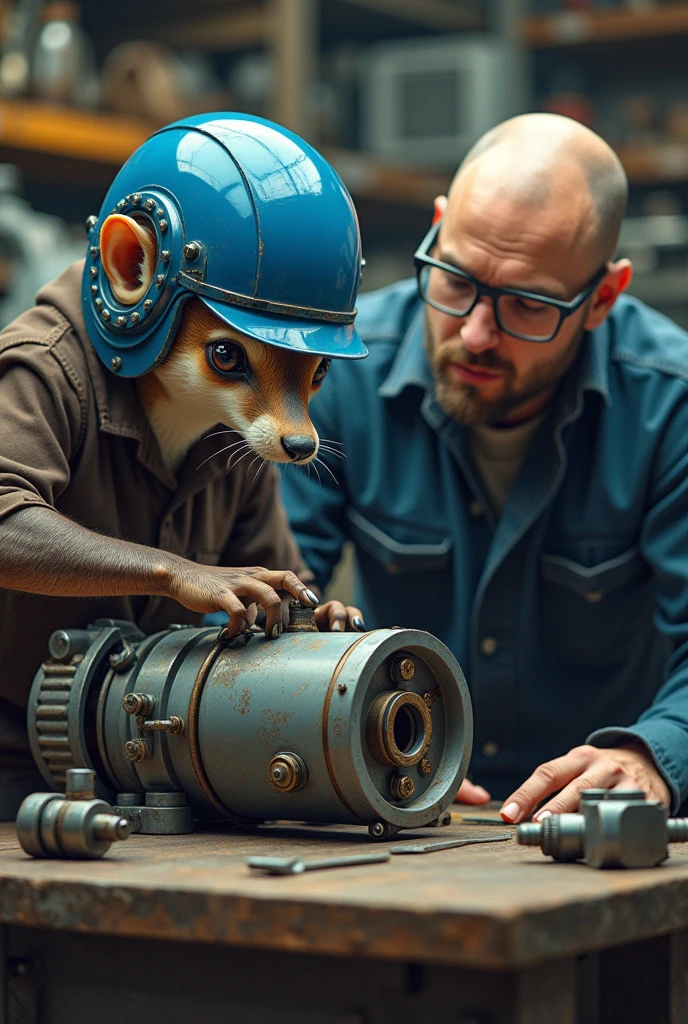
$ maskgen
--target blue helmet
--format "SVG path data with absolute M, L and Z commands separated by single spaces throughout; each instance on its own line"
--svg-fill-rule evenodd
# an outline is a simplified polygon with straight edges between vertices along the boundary
M 353 201 L 338 175 L 320 154 L 292 132 L 258 117 L 233 112 L 193 116 L 160 129 L 135 152 L 118 173 L 97 216 L 89 219 L 89 243 L 82 286 L 82 303 L 87 332 L 102 362 L 123 377 L 140 377 L 164 359 L 174 336 L 185 301 L 196 295 L 226 324 L 263 343 L 328 357 L 359 358 L 368 354 L 354 327 L 355 305 L 362 267 L 360 235 Z M 135 305 L 124 305 L 115 298 L 100 259 L 99 236 L 103 221 L 113 212 L 147 219 L 158 242 L 158 263 L 148 290 Z

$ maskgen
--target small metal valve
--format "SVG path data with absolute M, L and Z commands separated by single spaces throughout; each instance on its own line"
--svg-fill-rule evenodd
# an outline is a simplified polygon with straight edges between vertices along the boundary
M 643 790 L 611 790 L 590 789 L 582 792 L 579 812 L 553 815 L 537 823 L 524 823 L 517 827 L 517 842 L 522 845 L 541 847 L 543 853 L 560 862 L 583 860 L 589 865 L 597 868 L 610 867 L 640 868 L 657 866 L 668 857 L 668 842 L 688 842 L 688 819 L 668 819 L 666 806 L 656 801 L 648 801 Z
M 92 770 L 79 768 L 66 771 L 66 790 L 64 795 L 57 793 L 34 793 L 25 798 L 19 809 L 16 821 L 17 836 L 24 851 L 34 858 L 96 859 L 102 857 L 113 842 L 127 839 L 130 833 L 128 820 L 113 812 L 109 804 L 95 797 L 94 786 L 95 774 Z

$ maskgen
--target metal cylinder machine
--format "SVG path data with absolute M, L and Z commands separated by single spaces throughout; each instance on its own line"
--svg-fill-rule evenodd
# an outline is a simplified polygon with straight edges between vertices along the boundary
M 371 838 L 387 838 L 399 829 L 427 826 L 443 817 L 467 771 L 472 741 L 472 712 L 466 684 L 458 662 L 443 644 L 426 632 L 395 628 L 363 633 L 318 633 L 311 611 L 292 601 L 289 626 L 277 643 L 252 632 L 233 639 L 215 628 L 174 627 L 146 638 L 132 624 L 101 619 L 85 630 L 59 630 L 50 638 L 50 658 L 38 669 L 29 697 L 28 723 L 32 754 L 49 787 L 64 790 L 69 768 L 88 768 L 96 772 L 95 796 L 109 802 L 135 833 L 172 834 L 192 831 L 194 820 L 226 820 L 242 826 L 280 819 L 367 825 Z

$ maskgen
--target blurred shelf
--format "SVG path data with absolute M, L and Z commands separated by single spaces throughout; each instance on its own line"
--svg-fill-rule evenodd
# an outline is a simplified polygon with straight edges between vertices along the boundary
M 397 19 L 401 19 L 425 28 L 449 31 L 460 31 L 479 28 L 483 22 L 474 5 L 460 0 L 341 0 L 350 6 L 384 14 Z
M 155 129 L 145 121 L 109 116 L 103 113 L 74 110 L 32 102 L 0 99 L 0 146 L 50 156 L 65 157 L 118 167 Z
M 278 2 L 264 2 L 213 10 L 193 17 L 180 17 L 175 20 L 168 19 L 153 26 L 156 36 L 172 46 L 201 49 L 206 52 L 223 53 L 270 44 L 279 31 L 283 16 Z M 333 0 L 328 9 L 335 8 L 335 16 L 340 23 L 352 22 L 358 35 L 362 18 L 366 15 L 382 15 L 386 19 L 412 26 L 417 30 L 456 32 L 481 28 L 484 22 L 475 6 L 468 0 Z
M 625 168 L 629 181 L 633 184 L 655 184 L 688 181 L 688 144 L 674 143 L 660 144 L 618 147 L 617 152 Z
M 23 100 L 0 100 L 0 149 L 30 153 L 48 161 L 52 158 L 67 158 L 82 162 L 82 174 L 88 175 L 89 164 L 118 168 L 157 127 L 144 121 L 124 118 L 105 113 L 80 111 Z M 430 210 L 434 197 L 446 191 L 451 176 L 408 169 L 385 163 L 368 154 L 324 148 L 325 154 L 339 172 L 354 197 L 391 205 Z M 46 178 L 50 178 L 52 171 L 49 161 L 45 168 Z
M 653 306 L 688 306 L 688 266 L 683 267 L 641 274 L 635 274 L 629 288 L 630 294 Z
M 668 36 L 688 32 L 688 3 L 684 2 L 663 3 L 643 12 L 619 9 L 591 11 L 565 11 L 527 18 L 523 23 L 521 36 L 524 43 L 534 48 L 555 47 L 614 42 L 633 39 Z

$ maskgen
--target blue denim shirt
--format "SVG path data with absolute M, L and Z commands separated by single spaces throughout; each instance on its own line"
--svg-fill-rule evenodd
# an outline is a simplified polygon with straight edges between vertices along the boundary
M 320 438 L 342 442 L 346 461 L 323 454 L 338 482 L 321 468 L 319 477 L 293 466 L 283 476 L 283 496 L 302 552 L 321 587 L 326 584 L 347 537 L 355 542 L 358 600 L 369 628 L 395 624 L 429 629 L 452 649 L 465 672 L 474 704 L 475 740 L 470 776 L 500 798 L 509 794 L 540 763 L 586 741 L 604 748 L 639 738 L 647 745 L 671 790 L 674 811 L 688 797 L 688 333 L 637 300 L 621 297 L 603 325 L 586 336 L 577 362 L 564 379 L 532 443 L 499 521 L 493 516 L 470 451 L 468 430 L 451 420 L 438 405 L 423 345 L 424 309 L 410 280 L 360 298 L 357 327 L 371 354 L 363 361 L 333 361 L 328 379 L 310 407 Z

